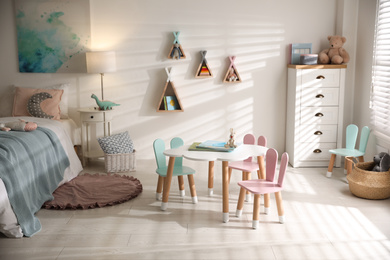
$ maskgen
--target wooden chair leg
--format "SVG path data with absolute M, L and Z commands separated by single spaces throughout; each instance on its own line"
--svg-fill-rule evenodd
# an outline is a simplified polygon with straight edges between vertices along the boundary
M 258 177 L 260 179 L 265 179 L 266 177 L 265 171 L 265 167 L 264 156 L 258 156 L 257 159 L 259 164 Z
M 229 181 L 228 179 L 229 183 L 230 183 L 232 172 L 233 169 L 231 168 L 229 168 Z
M 352 171 L 352 159 L 348 159 L 350 160 L 346 160 L 345 163 L 346 163 L 347 175 L 351 173 Z
M 277 205 L 278 214 L 279 218 L 279 222 L 282 223 L 284 223 L 284 210 L 282 198 L 281 192 L 280 191 L 275 193 L 275 197 Z
M 260 172 L 259 174 L 261 178 L 259 179 L 265 179 L 266 177 L 265 164 L 264 160 L 264 156 L 258 156 L 257 159 L 259 166 L 259 172 Z
M 164 177 L 163 177 L 159 175 L 158 178 L 158 180 L 156 192 L 156 198 L 157 200 L 161 200 L 162 198 L 162 192 L 164 181 Z
M 185 189 L 183 176 L 178 176 L 178 182 L 179 186 L 180 196 L 183 197 L 185 196 Z
M 253 218 L 252 227 L 255 229 L 257 229 L 259 223 L 260 205 L 260 194 L 255 194 L 254 196 L 253 213 Z
M 198 203 L 198 201 L 196 191 L 194 179 L 193 174 L 189 174 L 191 175 L 188 175 L 188 180 L 190 188 L 191 198 L 192 196 L 192 201 L 194 204 Z
M 246 194 L 246 199 L 244 199 L 248 202 L 251 202 L 251 194 L 247 189 Z M 245 180 L 251 180 L 251 174 L 250 172 L 246 172 L 244 173 L 246 177 L 245 176 Z
M 270 194 L 264 194 L 264 212 L 265 214 L 269 214 L 270 208 Z
M 246 191 L 247 190 L 241 187 L 240 190 L 238 201 L 237 205 L 236 216 L 239 217 L 242 215 L 242 211 L 244 203 L 245 195 Z
M 208 180 L 208 194 L 209 196 L 213 195 L 213 191 L 214 177 L 214 161 L 209 161 L 209 165 Z
M 332 176 L 333 166 L 334 168 L 334 163 L 336 158 L 336 154 L 332 154 L 329 162 L 328 169 L 326 176 L 326 177 L 330 178 Z

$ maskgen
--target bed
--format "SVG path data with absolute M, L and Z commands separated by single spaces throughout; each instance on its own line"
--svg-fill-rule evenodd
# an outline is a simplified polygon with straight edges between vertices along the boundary
M 77 176 L 82 170 L 82 165 L 74 149 L 74 145 L 80 144 L 80 136 L 76 125 L 72 119 L 53 120 L 41 118 L 23 116 L 21 117 L 6 117 L 0 118 L 0 123 L 14 121 L 20 119 L 37 123 L 38 129 L 34 131 L 37 137 L 27 137 L 30 138 L 41 139 L 44 134 L 53 136 L 53 140 L 59 143 L 58 148 L 65 154 L 60 162 L 54 162 L 63 167 L 57 171 L 62 171 L 60 177 L 56 174 L 57 178 L 53 178 L 51 169 L 45 172 L 36 169 L 28 170 L 28 177 L 34 171 L 44 175 L 51 180 L 49 185 L 51 188 L 47 190 L 45 196 L 50 196 L 54 189 Z M 22 232 L 26 230 L 23 223 L 22 226 L 18 221 L 16 208 L 19 206 L 15 204 L 14 198 L 12 204 L 7 192 L 6 181 L 0 178 L 0 232 L 8 237 L 19 238 L 25 236 L 31 236 L 40 231 L 40 225 L 39 220 L 35 219 L 35 226 L 27 232 Z M 33 186 L 37 184 L 35 179 L 26 177 L 28 183 Z M 12 170 L 8 171 L 3 170 L 3 174 L 6 172 L 12 174 Z M 33 132 L 19 132 L 25 135 Z M 6 178 L 9 184 L 8 176 L 2 178 Z M 42 184 L 41 178 L 39 183 Z M 33 214 L 32 218 L 36 218 Z M 38 152 L 39 156 L 42 153 Z M 34 213 L 40 209 L 38 208 Z M 43 187 L 44 190 L 48 189 Z

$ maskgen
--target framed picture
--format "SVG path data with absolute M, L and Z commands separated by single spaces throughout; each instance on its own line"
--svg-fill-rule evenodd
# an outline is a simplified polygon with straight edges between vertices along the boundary
M 292 43 L 294 44 L 290 44 L 290 51 L 291 49 L 290 55 L 291 53 L 290 60 L 290 64 L 300 64 L 300 58 L 301 54 L 311 54 L 312 52 L 312 43 Z
M 91 29 L 90 22 L 90 4 L 89 0 L 70 0 L 66 1 L 58 0 L 15 0 L 15 4 L 19 68 L 19 72 L 38 73 L 80 73 L 85 72 L 85 52 L 89 50 Z

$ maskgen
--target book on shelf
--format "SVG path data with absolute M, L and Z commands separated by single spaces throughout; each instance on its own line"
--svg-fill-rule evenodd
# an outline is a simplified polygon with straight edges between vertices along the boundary
M 179 109 L 179 107 L 177 99 L 175 96 L 164 96 L 164 102 L 165 110 L 175 110 Z
M 225 146 L 226 142 L 217 141 L 209 140 L 204 142 L 203 142 L 197 145 L 196 148 L 208 149 L 209 150 L 213 151 L 230 152 L 234 150 L 235 148 L 228 147 L 227 149 Z

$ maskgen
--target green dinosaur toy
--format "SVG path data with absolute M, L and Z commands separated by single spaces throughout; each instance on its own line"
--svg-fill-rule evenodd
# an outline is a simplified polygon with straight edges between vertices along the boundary
M 111 110 L 113 106 L 118 106 L 121 104 L 117 104 L 113 102 L 109 101 L 100 101 L 96 95 L 92 93 L 91 98 L 95 99 L 96 102 L 99 107 L 100 110 Z

